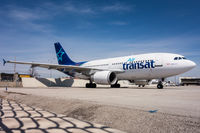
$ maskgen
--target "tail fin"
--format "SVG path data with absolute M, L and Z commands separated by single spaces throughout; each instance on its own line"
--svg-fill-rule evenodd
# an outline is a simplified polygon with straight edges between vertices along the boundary
M 76 65 L 76 63 L 70 59 L 62 47 L 59 42 L 56 42 L 55 44 L 54 42 L 57 57 L 58 63 L 61 65 Z
M 3 65 L 4 67 L 7 62 L 4 58 L 3 60 Z

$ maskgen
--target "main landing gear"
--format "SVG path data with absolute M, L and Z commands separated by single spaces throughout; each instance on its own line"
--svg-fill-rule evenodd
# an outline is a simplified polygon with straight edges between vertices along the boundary
M 116 84 L 118 83 L 111 85 L 111 88 L 120 88 L 120 84 Z
M 86 83 L 86 88 L 96 88 L 96 84 L 91 82 L 90 83 Z
M 138 85 L 138 87 L 145 87 L 145 85 Z

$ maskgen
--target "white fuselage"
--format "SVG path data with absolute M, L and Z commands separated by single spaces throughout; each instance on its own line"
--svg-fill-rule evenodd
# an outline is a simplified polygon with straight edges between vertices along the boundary
M 185 72 L 188 71 L 196 66 L 197 65 L 193 62 L 184 58 L 182 55 L 167 53 L 149 53 L 151 54 L 146 54 L 134 55 L 122 57 L 112 58 L 99 60 L 89 61 L 82 65 L 84 67 L 103 69 L 111 71 L 121 71 L 123 72 L 117 74 L 117 79 L 120 80 L 134 80 L 147 79 L 145 80 L 164 78 L 180 74 Z

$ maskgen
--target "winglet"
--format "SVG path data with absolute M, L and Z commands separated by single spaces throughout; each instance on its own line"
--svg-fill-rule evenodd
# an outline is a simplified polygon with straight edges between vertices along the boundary
M 3 60 L 3 65 L 4 67 L 7 62 L 4 58 Z

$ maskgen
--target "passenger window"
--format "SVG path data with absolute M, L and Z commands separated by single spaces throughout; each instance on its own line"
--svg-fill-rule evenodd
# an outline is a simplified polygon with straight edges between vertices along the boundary
M 184 56 L 183 59 L 186 59 Z
M 179 57 L 179 61 L 180 60 L 183 58 Z

